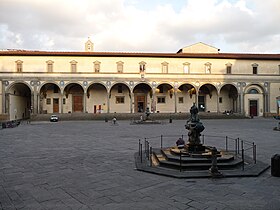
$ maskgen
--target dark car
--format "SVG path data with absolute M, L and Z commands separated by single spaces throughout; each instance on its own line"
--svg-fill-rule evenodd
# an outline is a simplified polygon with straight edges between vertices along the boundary
M 50 122 L 58 122 L 58 116 L 56 115 L 51 115 L 50 120 Z

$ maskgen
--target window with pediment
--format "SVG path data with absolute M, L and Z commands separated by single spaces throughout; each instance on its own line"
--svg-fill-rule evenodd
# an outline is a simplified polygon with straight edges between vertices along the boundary
M 258 74 L 258 65 L 259 64 L 255 63 L 253 65 L 252 63 L 252 68 L 253 74 Z
M 54 62 L 50 60 L 48 60 L 47 62 L 46 60 L 47 68 L 47 72 L 53 72 L 53 64 Z
M 190 73 L 190 63 L 186 62 L 184 63 L 183 64 L 183 73 L 188 74 Z
M 16 63 L 16 72 L 20 72 L 19 73 L 23 71 L 23 61 L 19 60 L 17 60 Z
M 207 74 L 211 74 L 211 66 L 212 64 L 208 62 L 206 63 L 205 64 L 205 73 Z
M 100 72 L 100 68 L 101 62 L 97 61 L 95 61 L 94 64 L 94 71 L 95 73 L 99 73 Z
M 123 66 L 124 62 L 120 61 L 118 61 L 117 64 L 117 72 L 119 73 L 123 73 Z
M 226 66 L 226 74 L 231 74 L 232 72 L 232 64 L 231 63 L 227 63 Z
M 139 67 L 140 73 L 144 73 L 146 69 L 146 62 L 143 61 L 139 63 Z
M 77 71 L 77 64 L 78 62 L 74 60 L 73 59 L 70 63 L 71 71 L 72 73 L 76 73 Z
M 168 63 L 167 62 L 163 62 L 162 65 L 162 72 L 163 74 L 167 74 L 168 72 Z

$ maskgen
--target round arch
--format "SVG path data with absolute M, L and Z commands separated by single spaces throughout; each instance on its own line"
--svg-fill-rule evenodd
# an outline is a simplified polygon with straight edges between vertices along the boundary
M 203 112 L 207 111 L 208 112 L 218 112 L 218 107 L 217 103 L 218 93 L 216 86 L 212 85 L 214 84 L 207 83 L 200 86 L 198 93 L 198 105 L 199 111 Z
M 219 95 L 219 109 L 221 112 L 228 113 L 237 112 L 238 110 L 238 90 L 236 86 L 232 84 L 225 84 L 221 87 Z
M 43 114 L 50 113 L 59 113 L 61 109 L 61 90 L 58 84 L 57 84 L 53 82 L 44 82 L 41 86 L 39 90 L 39 113 L 45 113 Z
M 109 91 L 109 98 L 110 108 L 110 112 L 115 113 L 130 113 L 131 111 L 131 103 L 132 105 L 131 98 L 131 94 L 129 86 L 125 83 L 121 82 L 115 82 L 111 87 Z
M 197 92 L 198 92 L 195 86 L 189 83 L 184 83 L 179 86 L 177 90 L 177 95 L 178 101 L 177 108 L 178 112 L 188 112 L 191 106 L 196 102 Z
M 19 82 L 14 82 L 7 87 L 6 95 L 5 98 L 6 102 L 5 105 L 5 109 L 9 114 L 9 119 L 12 120 L 25 119 L 30 118 L 31 113 L 33 110 L 32 101 L 32 97 L 31 97 L 33 94 L 31 86 L 27 83 L 26 82 L 18 81 Z
M 150 84 L 144 82 L 142 83 L 137 83 L 133 89 L 134 101 L 134 112 L 143 112 L 149 107 L 151 111 L 154 111 L 153 103 L 154 103 L 152 99 L 153 99 L 152 88 L 150 85 Z
M 244 109 L 245 115 L 253 117 L 254 116 L 263 116 L 264 112 L 265 105 L 264 91 L 264 87 L 262 86 L 263 85 L 251 83 L 253 84 L 248 84 L 244 90 Z
M 155 103 L 154 109 L 155 111 L 163 113 L 168 113 L 175 112 L 175 95 L 174 97 L 175 92 L 174 87 L 169 83 L 161 83 L 159 84 L 158 84 L 155 90 L 155 100 L 156 98 L 154 105 Z
M 66 84 L 63 90 L 63 113 L 85 112 L 86 96 L 85 91 L 83 87 L 80 83 L 71 82 L 67 84 Z
M 88 87 L 86 91 L 86 109 L 88 113 L 95 113 L 93 114 L 104 113 L 108 109 L 107 94 L 107 90 L 106 86 L 102 83 L 98 82 L 92 82 Z

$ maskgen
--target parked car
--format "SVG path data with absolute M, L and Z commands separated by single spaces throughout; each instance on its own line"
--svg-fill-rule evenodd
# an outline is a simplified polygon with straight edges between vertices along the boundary
M 58 122 L 58 116 L 56 115 L 51 115 L 50 120 L 50 122 Z

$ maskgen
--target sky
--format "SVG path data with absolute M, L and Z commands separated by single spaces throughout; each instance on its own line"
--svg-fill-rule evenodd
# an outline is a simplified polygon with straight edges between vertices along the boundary
M 0 50 L 11 49 L 54 51 L 84 51 L 84 44 L 89 38 L 94 44 L 94 51 L 109 52 L 152 52 L 175 53 L 182 48 L 200 42 L 219 48 L 222 53 L 280 53 L 280 0 L 274 0 L 145 0 L 16 0 L 0 0 Z

